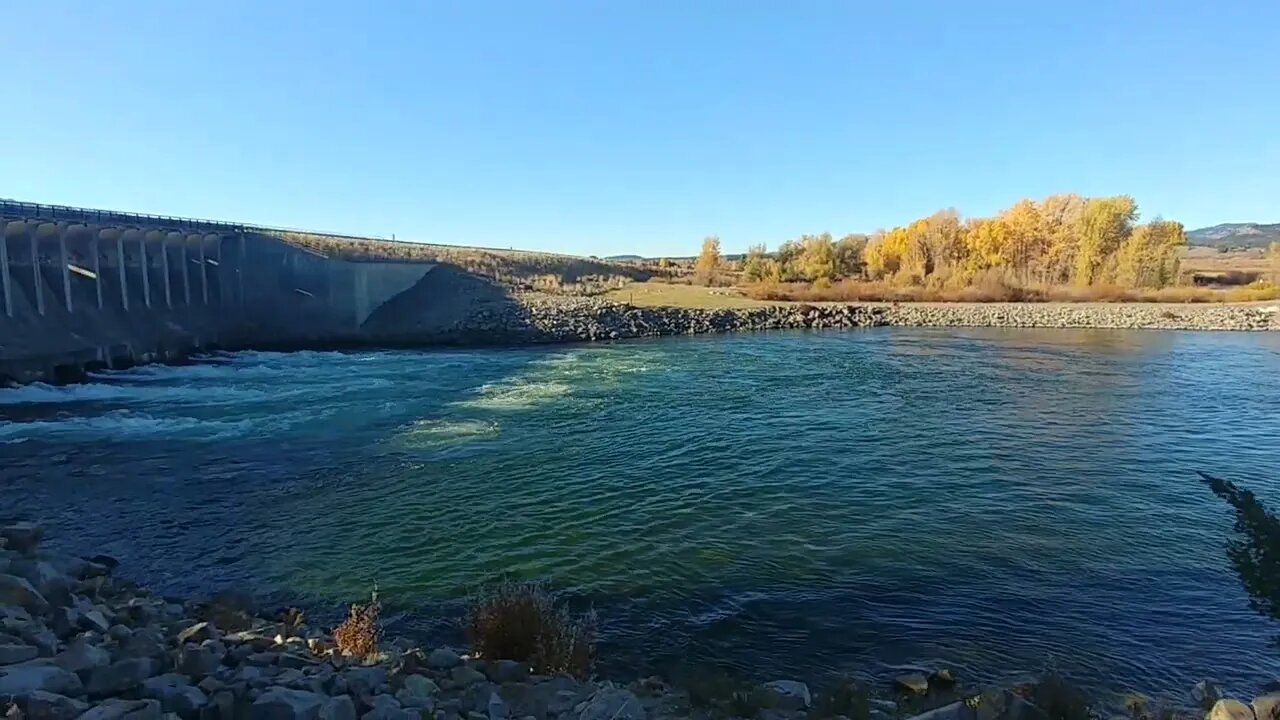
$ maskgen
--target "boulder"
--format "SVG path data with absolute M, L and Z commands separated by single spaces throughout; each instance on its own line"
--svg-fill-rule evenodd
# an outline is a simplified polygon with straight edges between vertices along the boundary
M 486 681 L 486 676 L 481 672 L 469 666 L 464 665 L 453 668 L 451 675 L 451 680 L 461 686 L 466 687 L 477 683 Z
M 277 664 L 280 657 L 280 653 L 272 652 L 254 652 L 246 655 L 243 659 L 244 663 L 260 666 L 269 666 Z
M 273 687 L 260 694 L 250 708 L 249 720 L 318 720 L 322 711 L 329 702 L 329 698 L 321 694 L 302 690 L 296 690 L 277 687 Z
M 1232 699 L 1219 699 L 1212 707 L 1207 716 L 1207 720 L 1255 720 L 1253 708 L 1238 700 Z
M 390 695 L 384 694 L 379 694 L 369 698 L 369 704 L 371 708 L 370 712 L 361 717 L 366 718 L 371 717 L 389 720 L 400 717 L 402 708 L 398 700 Z
M 508 720 L 511 715 L 510 707 L 498 693 L 491 693 L 485 710 L 487 717 L 491 720 Z
M 447 648 L 437 648 L 430 653 L 427 661 L 430 668 L 447 670 L 462 664 L 463 660 L 457 653 Z
M 929 687 L 927 678 L 922 673 L 911 673 L 898 676 L 895 680 L 895 686 L 900 690 L 908 693 L 923 694 L 927 692 Z
M 23 522 L 17 522 L 0 527 L 0 537 L 6 541 L 6 549 L 29 555 L 35 552 L 42 538 L 43 533 L 41 528 L 31 523 Z
M 23 644 L 0 644 L 0 666 L 16 664 L 35 659 L 39 654 L 38 649 L 34 646 Z
M 80 614 L 79 621 L 80 627 L 87 631 L 93 631 L 104 635 L 109 631 L 111 624 L 100 609 L 95 608 Z
M 201 714 L 201 720 L 234 720 L 236 716 L 237 703 L 235 693 L 229 690 L 221 690 L 211 696 L 210 703 L 203 708 Z
M 160 720 L 162 714 L 160 704 L 157 700 L 152 699 L 140 700 L 128 700 L 117 698 L 111 698 L 102 702 L 80 716 L 79 720 Z
M 201 689 L 190 684 L 185 676 L 172 673 L 145 679 L 142 684 L 142 696 L 159 700 L 163 711 L 177 714 L 183 718 L 196 718 L 202 707 L 208 703 L 208 697 Z
M 527 664 L 511 660 L 496 660 L 486 664 L 485 671 L 489 679 L 495 683 L 520 682 L 528 678 L 529 674 L 529 668 Z
M 374 695 L 389 689 L 387 672 L 383 667 L 351 667 L 343 671 L 342 675 L 350 692 L 356 695 Z
M 58 645 L 58 639 L 52 631 L 41 624 L 30 623 L 20 633 L 22 640 L 36 647 L 41 657 L 50 657 L 56 652 Z
M 778 680 L 764 684 L 762 688 L 770 706 L 784 710 L 795 711 L 808 709 L 811 705 L 812 699 L 809 688 L 805 683 L 793 680 Z
M 104 696 L 118 694 L 141 685 L 144 680 L 156 674 L 158 665 L 151 658 L 132 658 L 119 661 L 107 666 L 95 668 L 89 672 L 89 678 L 85 685 L 85 691 L 91 696 Z
M 1202 680 L 1195 685 L 1191 692 L 1191 696 L 1194 702 L 1202 709 L 1208 711 L 1221 698 L 1221 694 L 1215 685 L 1210 680 Z
M 132 635 L 132 630 L 128 627 L 122 624 L 114 624 L 109 629 L 107 635 L 118 644 L 125 644 Z
M 109 665 L 111 661 L 110 653 L 103 648 L 89 642 L 83 638 L 79 638 L 71 643 L 67 648 L 54 657 L 54 663 L 67 670 L 80 674 L 82 678 L 86 678 L 91 670 Z
M 160 658 L 165 655 L 166 648 L 162 638 L 162 633 L 152 628 L 145 628 L 134 631 L 131 636 L 121 647 L 121 654 L 126 657 L 141 657 Z
M 0 605 L 14 605 L 33 613 L 41 614 L 48 609 L 48 601 L 25 579 L 17 576 L 6 574 L 0 574 Z
M 66 577 L 69 582 L 87 577 L 91 574 L 88 561 L 82 558 L 66 554 L 42 552 L 39 556 L 40 560 L 48 564 L 60 574 Z
M 421 696 L 415 695 L 405 689 L 402 689 L 395 693 L 396 700 L 400 702 L 401 706 L 417 710 L 430 712 L 434 710 L 435 706 L 435 701 L 434 697 L 428 696 Z
M 42 691 L 70 696 L 78 696 L 84 692 L 83 682 L 76 675 L 45 659 L 14 665 L 0 667 L 0 696 L 9 695 L 24 695 L 36 691 Z
M 1258 697 L 1253 700 L 1252 706 L 1256 720 L 1280 720 L 1280 693 L 1269 693 Z
M 215 672 L 221 664 L 221 658 L 211 647 L 203 646 L 184 645 L 179 651 L 177 667 L 179 672 L 196 677 L 201 677 Z
M 39 593 L 50 603 L 56 606 L 65 606 L 70 604 L 72 579 L 49 562 L 32 559 L 27 559 L 10 564 L 9 573 L 27 580 L 35 590 Z
M 206 640 L 216 639 L 216 629 L 208 622 L 200 622 L 186 628 L 178 633 L 177 640 L 178 644 L 193 643 L 200 643 Z
M 345 695 L 341 695 L 328 699 L 320 711 L 318 720 L 356 720 L 357 716 L 355 706 L 350 696 Z
M 402 691 L 413 697 L 433 697 L 440 692 L 439 686 L 432 680 L 422 675 L 414 674 L 403 677 L 401 693 Z
M 292 687 L 299 689 L 309 689 L 301 686 L 306 681 L 306 677 L 299 669 L 287 668 L 278 672 L 273 681 L 274 684 Z
M 72 607 L 55 606 L 49 617 L 49 626 L 59 638 L 67 639 L 80 630 L 80 616 L 79 611 Z
M 645 720 L 646 713 L 638 698 L 628 690 L 607 685 L 598 689 L 584 705 L 578 716 L 578 720 Z
M 34 691 L 26 696 L 23 705 L 23 710 L 28 720 L 72 720 L 88 710 L 88 703 L 63 695 L 42 691 Z
M 288 652 L 284 652 L 279 654 L 277 662 L 280 666 L 290 668 L 301 668 L 315 665 L 317 661 L 307 656 L 300 653 Z

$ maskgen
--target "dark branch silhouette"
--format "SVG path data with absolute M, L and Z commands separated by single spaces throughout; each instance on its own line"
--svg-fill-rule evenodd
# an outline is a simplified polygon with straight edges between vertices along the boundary
M 1253 609 L 1271 618 L 1280 620 L 1280 520 L 1249 490 L 1240 488 L 1231 482 L 1197 471 L 1208 487 L 1236 511 L 1235 532 L 1240 536 L 1227 543 L 1227 555 L 1250 597 L 1250 604 Z

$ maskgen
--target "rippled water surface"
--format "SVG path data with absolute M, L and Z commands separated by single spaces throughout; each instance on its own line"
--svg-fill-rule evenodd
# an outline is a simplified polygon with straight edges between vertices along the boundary
M 1271 625 L 1252 612 L 1223 555 L 1231 517 L 1193 473 L 1211 470 L 1280 500 L 1280 334 L 877 329 L 872 331 L 677 338 L 609 345 L 504 350 L 227 355 L 188 367 L 149 367 L 105 375 L 89 386 L 0 390 L 0 487 L 8 514 L 30 515 L 65 549 L 115 555 L 135 578 L 177 595 L 235 586 L 325 609 L 362 596 L 375 581 L 390 602 L 414 610 L 400 626 L 446 639 L 461 598 L 477 584 L 505 574 L 545 579 L 601 613 L 605 669 L 669 669 L 715 662 L 756 677 L 889 672 L 894 666 L 946 664 L 980 681 L 1020 676 L 1052 662 L 1093 686 L 1180 692 L 1207 675 L 1247 692 L 1280 675 Z

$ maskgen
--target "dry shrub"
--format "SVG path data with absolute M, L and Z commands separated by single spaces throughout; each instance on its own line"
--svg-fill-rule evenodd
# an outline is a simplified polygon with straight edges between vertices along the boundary
M 821 718 L 842 717 L 852 720 L 867 720 L 870 716 L 870 693 L 867 687 L 854 679 L 845 677 L 839 680 L 829 692 L 818 697 L 810 714 L 810 718 Z
M 281 611 L 279 617 L 282 628 L 286 637 L 297 635 L 297 631 L 305 625 L 305 612 L 295 607 L 290 607 Z
M 568 673 L 582 677 L 586 675 L 592 664 L 595 624 L 594 613 L 574 618 L 565 606 L 557 607 L 551 595 L 539 584 L 503 581 L 473 600 L 467 619 L 468 632 L 473 648 L 484 658 L 517 660 L 529 664 L 535 672 L 543 674 Z
M 372 594 L 370 604 L 351 604 L 348 618 L 334 630 L 333 635 L 339 651 L 345 655 L 364 659 L 376 653 L 381 632 L 379 621 L 381 607 L 376 590 Z
M 1032 688 L 1031 699 L 1034 704 L 1043 711 L 1049 720 L 1093 720 L 1094 712 L 1087 697 L 1081 689 L 1073 685 L 1054 670 L 1048 670 Z

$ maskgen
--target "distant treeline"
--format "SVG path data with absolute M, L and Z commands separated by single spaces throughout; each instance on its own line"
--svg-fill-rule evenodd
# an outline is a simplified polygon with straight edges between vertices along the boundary
M 826 282 L 846 278 L 886 281 L 896 284 L 948 288 L 964 287 L 996 280 L 1009 285 L 1114 285 L 1136 288 L 1162 288 L 1178 282 L 1180 257 L 1187 241 L 1182 223 L 1157 219 L 1138 225 L 1138 205 L 1131 196 L 1086 198 L 1073 194 L 1058 194 L 1038 202 L 1025 199 L 993 217 L 963 219 L 954 209 L 944 210 L 906 225 L 868 235 L 847 235 L 836 241 L 829 233 L 809 235 L 784 243 L 771 255 L 762 244 L 751 248 L 743 264 L 744 279 L 754 282 Z

